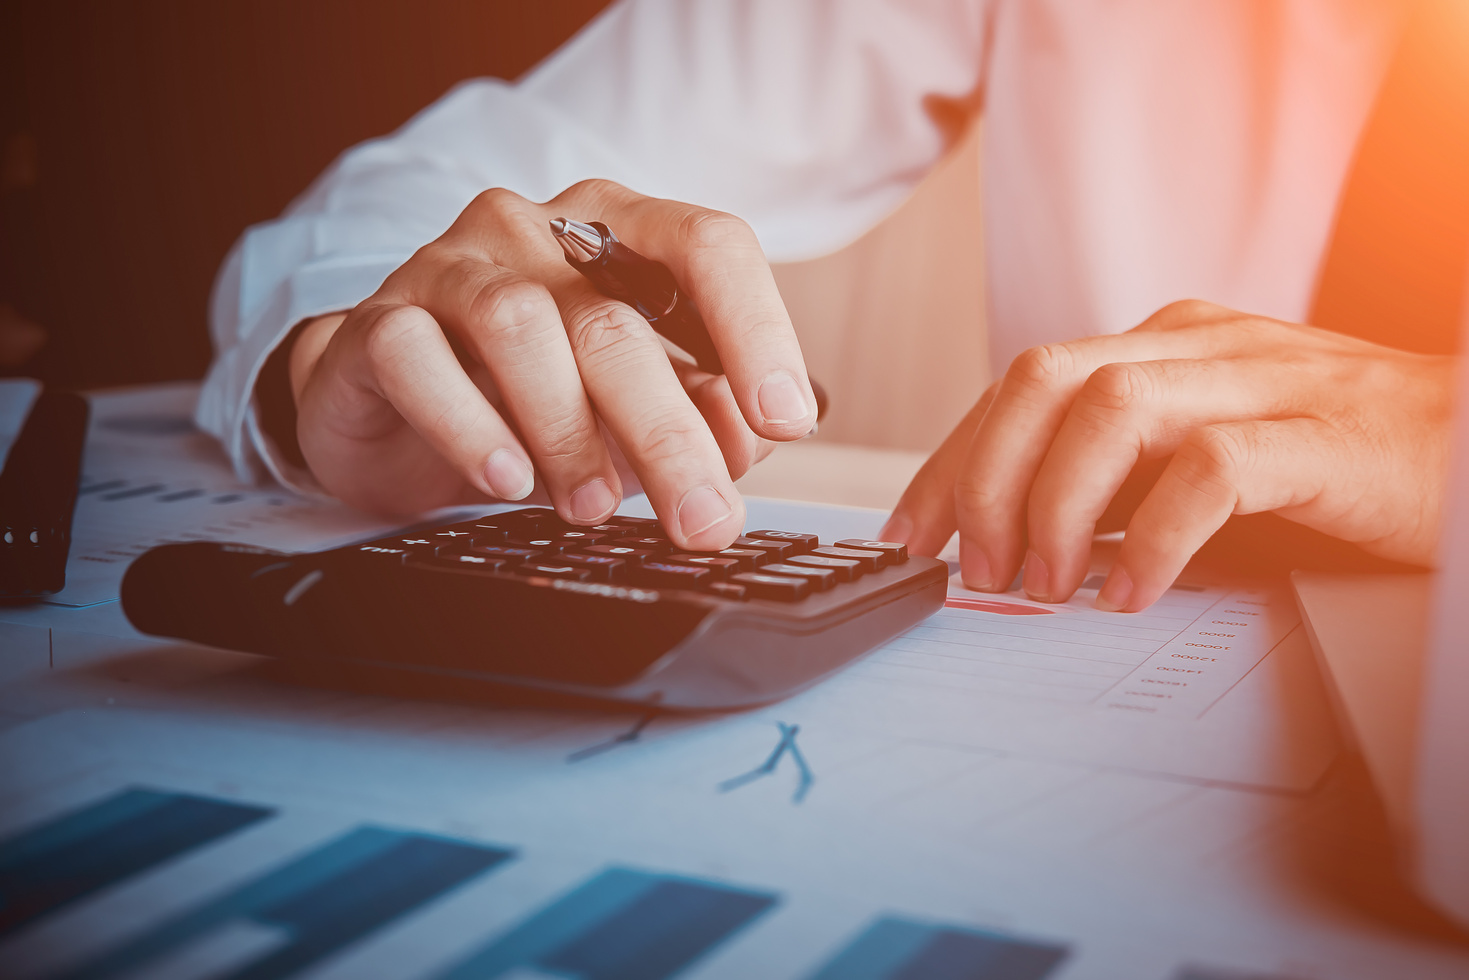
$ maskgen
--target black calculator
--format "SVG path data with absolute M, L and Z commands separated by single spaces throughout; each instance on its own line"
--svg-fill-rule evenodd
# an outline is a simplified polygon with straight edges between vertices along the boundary
M 942 560 L 910 555 L 901 543 L 849 538 L 823 545 L 814 534 L 788 530 L 751 531 L 720 552 L 681 553 L 656 520 L 617 516 L 597 527 L 565 524 L 548 508 L 527 508 L 317 553 L 285 554 L 247 545 L 197 542 L 159 546 L 140 556 L 127 571 L 121 590 L 123 609 L 136 629 L 238 651 L 290 658 L 351 661 L 560 690 L 581 695 L 684 709 L 734 708 L 770 702 L 799 691 L 926 618 L 944 605 L 948 568 Z

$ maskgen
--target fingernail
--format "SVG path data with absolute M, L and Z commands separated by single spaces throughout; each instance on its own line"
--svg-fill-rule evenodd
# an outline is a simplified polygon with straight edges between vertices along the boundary
M 910 542 L 913 531 L 913 522 L 904 514 L 895 511 L 878 533 L 878 540 L 906 543 Z
M 528 460 L 512 450 L 499 449 L 491 454 L 485 466 L 486 480 L 496 496 L 511 501 L 523 499 L 533 491 L 535 479 L 534 472 Z
M 721 494 L 711 486 L 706 485 L 689 490 L 678 504 L 677 517 L 679 527 L 687 540 L 729 519 L 734 510 Z
M 1123 610 L 1130 598 L 1134 587 L 1130 576 L 1122 566 L 1114 565 L 1095 601 L 1096 608 L 1103 611 L 1114 612 Z
M 1028 551 L 1025 559 L 1022 583 L 1023 590 L 1030 598 L 1041 601 L 1049 601 L 1050 596 L 1049 579 L 1049 570 L 1044 561 L 1033 551 Z
M 569 505 L 572 517 L 576 521 L 589 524 L 597 524 L 616 508 L 617 498 L 604 478 L 596 478 L 574 491 L 570 496 Z
M 794 378 L 787 374 L 775 374 L 765 379 L 759 388 L 758 401 L 761 414 L 765 422 L 773 424 L 785 424 L 803 420 L 811 416 L 811 411 L 803 393 Z
M 967 588 L 982 591 L 992 591 L 995 587 L 993 577 L 992 565 L 987 555 L 977 547 L 968 545 L 961 539 L 961 572 L 962 580 Z

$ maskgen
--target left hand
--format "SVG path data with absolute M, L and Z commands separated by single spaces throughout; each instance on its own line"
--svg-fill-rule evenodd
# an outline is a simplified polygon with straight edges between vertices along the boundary
M 1188 300 L 1167 306 L 1131 332 L 1033 348 L 1021 354 L 920 470 L 881 534 L 933 555 L 959 530 L 963 582 L 978 591 L 1003 592 L 1023 565 L 1023 588 L 1035 600 L 1066 602 L 1086 577 L 1096 523 L 1137 463 L 1172 456 L 1161 477 L 1133 514 L 1119 556 L 1097 598 L 1098 608 L 1138 612 L 1162 596 L 1194 553 L 1233 515 L 1270 511 L 1386 558 L 1421 565 L 1433 563 L 1447 474 L 1455 358 L 1404 352 L 1312 327 L 1249 316 L 1208 303 Z

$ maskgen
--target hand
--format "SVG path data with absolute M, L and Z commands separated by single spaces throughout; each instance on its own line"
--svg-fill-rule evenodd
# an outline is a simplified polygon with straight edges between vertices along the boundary
M 539 480 L 562 518 L 580 524 L 598 524 L 615 512 L 624 488 L 616 461 L 619 449 L 678 547 L 705 550 L 727 547 L 743 528 L 743 506 L 732 482 L 776 441 L 802 438 L 815 425 L 815 404 L 795 334 L 758 242 L 746 224 L 726 214 L 639 195 L 608 181 L 587 181 L 540 205 L 498 188 L 479 195 L 444 235 L 422 248 L 370 297 L 348 313 L 312 321 L 299 336 L 289 358 L 300 448 L 314 476 L 328 492 L 365 509 L 396 514 L 485 499 L 524 500 Z M 547 225 L 553 216 L 606 221 L 630 247 L 669 266 L 699 307 L 728 373 L 717 377 L 671 360 L 651 327 L 628 306 L 605 297 L 568 266 Z
M 1023 588 L 1035 600 L 1065 602 L 1087 575 L 1092 535 L 1100 517 L 1137 463 L 1171 456 L 1162 475 L 1132 515 L 1119 555 L 1096 600 L 1099 609 L 1139 611 L 1168 589 L 1186 563 L 1230 515 L 1269 511 L 1391 559 L 1428 566 L 1434 558 L 1446 478 L 1455 358 L 1398 351 L 1323 330 L 1240 314 L 1211 304 L 1188 300 L 1168 306 L 1131 332 L 1030 349 L 1018 357 L 914 478 L 882 534 L 933 555 L 959 530 L 963 581 L 972 589 L 1003 592 L 1023 565 Z

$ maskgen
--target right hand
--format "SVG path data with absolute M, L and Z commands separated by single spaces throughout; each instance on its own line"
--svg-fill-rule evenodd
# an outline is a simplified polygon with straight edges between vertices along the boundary
M 405 514 L 468 501 L 525 499 L 539 483 L 562 518 L 577 524 L 602 523 L 617 509 L 625 486 L 615 461 L 620 450 L 675 544 L 684 549 L 712 550 L 728 546 L 744 525 L 743 505 L 732 482 L 776 442 L 807 436 L 816 421 L 815 402 L 794 331 L 757 239 L 746 224 L 727 214 L 639 195 L 611 182 L 594 180 L 575 185 L 543 205 L 498 188 L 481 193 L 441 237 L 421 249 L 352 311 L 307 322 L 291 350 L 290 371 L 301 451 L 322 488 L 353 505 L 377 512 Z M 568 265 L 547 224 L 553 216 L 604 221 L 633 249 L 668 266 L 702 313 L 728 374 L 715 377 L 669 357 L 652 327 L 629 307 L 602 295 Z

